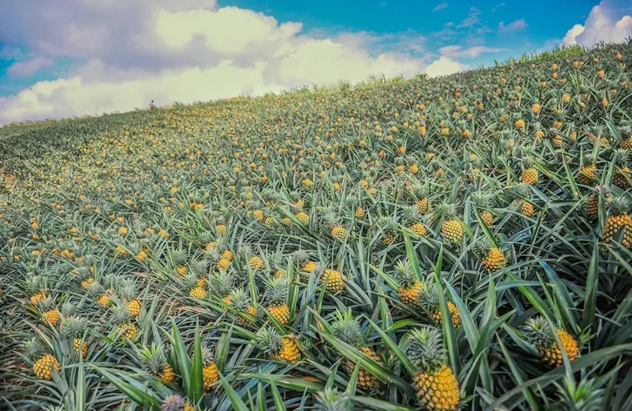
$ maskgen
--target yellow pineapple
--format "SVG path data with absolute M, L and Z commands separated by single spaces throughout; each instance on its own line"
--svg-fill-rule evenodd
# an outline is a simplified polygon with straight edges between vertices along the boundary
M 607 205 L 611 197 L 610 191 L 607 186 L 596 186 L 595 188 L 596 192 L 588 196 L 585 207 L 585 210 L 588 218 L 592 220 L 598 218 L 599 208 L 599 204 L 600 196 L 604 196 L 604 203 Z
M 75 353 L 80 353 L 84 359 L 87 355 L 88 349 L 88 342 L 83 338 L 85 332 L 88 327 L 89 323 L 88 319 L 84 317 L 79 317 L 74 315 L 65 316 L 60 327 L 63 331 L 63 335 L 73 340 L 73 348 Z
M 60 364 L 54 356 L 50 354 L 45 354 L 34 363 L 33 368 L 34 374 L 39 378 L 45 380 L 52 380 L 52 369 L 59 373 L 60 368 Z
M 357 206 L 355 210 L 354 214 L 356 218 L 360 219 L 365 217 L 365 211 L 362 207 L 358 206 Z
M 138 317 L 140 314 L 142 306 L 142 302 L 137 296 L 135 284 L 132 282 L 128 282 L 121 288 L 121 293 L 123 300 L 126 304 L 127 309 L 131 317 L 134 318 Z
M 38 302 L 40 306 L 42 313 L 43 318 L 49 323 L 54 326 L 59 322 L 60 318 L 60 314 L 59 310 L 55 306 L 55 302 L 52 297 L 48 296 Z
M 425 326 L 419 329 L 415 329 L 410 332 L 410 339 L 406 350 L 406 354 L 416 370 L 412 376 L 418 400 L 421 405 L 430 411 L 448 411 L 455 410 L 459 407 L 460 397 L 460 390 L 458 380 L 450 367 L 445 362 L 445 354 L 440 332 L 438 329 Z
M 260 257 L 254 256 L 250 258 L 248 262 L 251 269 L 255 270 L 262 269 L 264 266 L 264 261 Z
M 419 305 L 423 311 L 433 319 L 436 323 L 441 323 L 442 319 L 442 315 L 440 306 L 439 291 L 433 281 L 426 281 L 422 283 L 422 287 L 419 293 L 419 297 L 418 299 Z M 447 306 L 450 313 L 453 326 L 458 327 L 461 322 L 460 315 L 455 305 L 451 301 L 447 301 Z
M 487 238 L 483 238 L 475 244 L 474 250 L 478 257 L 482 267 L 489 272 L 495 272 L 505 267 L 507 263 L 507 259 L 504 252 L 500 249 L 492 245 Z
M 581 184 L 587 185 L 591 185 L 595 183 L 598 179 L 597 174 L 597 168 L 595 163 L 593 159 L 589 159 L 586 164 L 580 168 L 577 178 L 577 181 Z
M 270 314 L 282 325 L 287 325 L 290 318 L 290 312 L 287 301 L 288 286 L 289 282 L 287 278 L 282 278 L 278 279 L 266 280 L 266 307 Z
M 422 287 L 421 281 L 416 277 L 412 267 L 410 261 L 407 260 L 403 261 L 398 261 L 396 265 L 396 272 L 397 274 L 396 279 L 399 287 L 398 290 L 400 301 L 406 305 L 412 307 L 419 307 L 419 297 Z
M 539 173 L 537 169 L 533 167 L 533 160 L 527 159 L 524 163 L 524 168 L 521 175 L 521 181 L 526 184 L 534 185 L 538 183 L 539 179 Z
M 605 243 L 610 243 L 617 233 L 621 231 L 622 235 L 621 244 L 626 248 L 632 246 L 632 219 L 628 213 L 630 208 L 629 203 L 624 197 L 616 197 L 611 200 L 609 205 L 608 216 L 601 234 L 601 240 Z
M 463 237 L 463 228 L 460 222 L 455 219 L 456 213 L 456 207 L 452 204 L 443 204 L 440 211 L 445 218 L 440 230 L 443 238 L 446 242 L 456 244 L 460 243 Z
M 217 365 L 214 360 L 213 351 L 208 347 L 202 347 L 203 371 L 203 379 L 204 387 L 205 391 L 209 391 L 212 387 L 219 379 L 219 373 Z
M 115 334 L 119 336 L 119 341 L 125 341 L 126 339 L 135 340 L 138 335 L 138 329 L 135 324 L 131 321 L 131 317 L 128 310 L 126 305 L 120 303 L 112 307 L 112 321 L 116 326 L 115 330 Z
M 292 335 L 285 335 L 281 336 L 277 330 L 269 326 L 261 329 L 258 333 L 259 346 L 262 351 L 267 354 L 270 359 L 277 361 L 284 361 L 290 363 L 295 363 L 300 360 L 301 354 L 296 337 Z
M 613 184 L 624 189 L 628 188 L 630 185 L 629 181 L 632 180 L 632 173 L 627 165 L 629 157 L 629 153 L 628 150 L 622 149 L 617 149 L 614 155 L 614 159 L 616 166 L 614 170 L 613 178 L 612 180 Z
M 382 361 L 378 354 L 366 346 L 359 323 L 354 318 L 350 309 L 343 311 L 336 311 L 336 320 L 332 325 L 332 332 L 336 338 L 349 345 L 360 350 L 366 356 L 380 365 L 383 365 Z M 357 383 L 358 387 L 365 390 L 378 390 L 382 384 L 379 379 L 364 368 L 360 368 Z M 352 373 L 356 365 L 351 359 L 347 359 L 343 365 L 348 374 Z
M 528 339 L 535 347 L 544 361 L 550 365 L 556 367 L 563 364 L 563 358 L 562 351 L 555 338 L 556 333 L 562 344 L 562 347 L 568 357 L 569 361 L 573 361 L 577 358 L 579 351 L 577 341 L 567 332 L 559 328 L 553 329 L 544 317 L 535 317 L 527 320 L 525 327 Z
M 338 271 L 331 269 L 324 269 L 320 275 L 320 283 L 324 285 L 327 291 L 334 294 L 338 293 L 344 290 L 345 286 L 344 282 L 347 278 L 345 275 Z

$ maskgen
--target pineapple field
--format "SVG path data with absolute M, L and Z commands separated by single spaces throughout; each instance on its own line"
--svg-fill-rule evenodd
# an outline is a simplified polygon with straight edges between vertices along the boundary
M 0 410 L 241 410 L 432 410 L 632 410 L 632 45 L 628 43 L 573 48 L 434 79 L 424 77 L 264 96 L 86 118 L 7 125 L 0 130 Z

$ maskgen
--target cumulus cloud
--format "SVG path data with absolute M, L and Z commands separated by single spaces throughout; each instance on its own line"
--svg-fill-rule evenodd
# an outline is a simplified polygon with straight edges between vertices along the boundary
M 470 69 L 471 68 L 467 65 L 451 59 L 445 56 L 441 56 L 440 58 L 432 63 L 426 68 L 425 72 L 431 77 L 435 77 L 452 74 Z
M 622 42 L 627 38 L 632 36 L 632 17 L 628 14 L 623 15 L 622 11 L 618 8 L 613 0 L 602 0 L 599 4 L 592 8 L 584 24 L 577 24 L 568 30 L 562 41 L 566 45 L 579 45 L 590 47 L 601 41 L 610 42 Z
M 47 0 L 23 0 L 5 5 L 0 18 L 0 33 L 7 43 L 21 44 L 35 56 L 65 57 L 80 62 L 62 79 L 40 82 L 12 96 L 0 98 L 0 124 L 13 121 L 99 114 L 104 112 L 123 111 L 146 106 L 152 98 L 160 106 L 180 102 L 204 101 L 244 94 L 256 95 L 304 84 L 333 84 L 341 80 L 360 81 L 372 75 L 412 75 L 423 71 L 433 76 L 461 70 L 466 66 L 443 56 L 429 66 L 428 55 L 421 56 L 425 39 L 413 31 L 384 36 L 367 33 L 344 33 L 334 36 L 318 36 L 304 32 L 300 22 L 279 22 L 271 16 L 235 7 L 219 7 L 210 0 L 155 0 L 151 2 L 129 2 L 125 0 L 71 0 L 53 5 Z M 45 66 L 50 61 L 38 58 L 21 62 L 13 72 L 24 74 Z
M 525 19 L 519 19 L 514 21 L 507 24 L 501 21 L 499 24 L 499 29 L 498 27 L 499 32 L 504 32 L 521 30 L 527 27 L 527 23 L 526 23 Z
M 440 3 L 432 10 L 436 12 L 437 11 L 444 9 L 448 7 L 448 3 Z
M 451 58 L 474 58 L 484 53 L 495 53 L 508 50 L 501 48 L 496 48 L 481 46 L 476 46 L 465 48 L 459 45 L 452 45 L 450 46 L 446 46 L 439 49 L 441 55 Z
M 22 61 L 18 61 L 12 64 L 7 70 L 7 74 L 11 76 L 18 77 L 27 77 L 32 75 L 44 68 L 51 66 L 53 64 L 53 60 L 49 58 L 43 57 L 35 57 L 28 60 Z

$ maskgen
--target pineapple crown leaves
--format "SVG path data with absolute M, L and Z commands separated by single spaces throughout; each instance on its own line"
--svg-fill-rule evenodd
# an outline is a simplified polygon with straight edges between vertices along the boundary
M 488 194 L 481 191 L 476 191 L 478 192 L 474 192 L 471 196 L 473 202 L 477 207 L 481 209 L 485 209 L 489 207 L 491 203 L 492 197 L 492 196 Z
M 169 396 L 165 398 L 161 405 L 160 411 L 184 411 L 185 407 L 187 403 L 185 398 L 179 395 L 174 394 Z
M 189 289 L 193 288 L 197 286 L 198 278 L 195 273 L 191 272 L 190 272 L 186 274 L 182 280 L 185 287 L 185 288 Z
M 213 347 L 209 345 L 205 346 L 201 348 L 202 359 L 204 366 L 207 366 L 214 362 L 215 353 Z
M 269 326 L 260 329 L 260 330 L 257 334 L 258 340 L 258 344 L 260 349 L 269 354 L 276 354 L 280 352 L 282 348 L 282 341 L 280 333 L 274 328 Z
M 528 339 L 535 347 L 548 347 L 555 343 L 554 331 L 549 322 L 543 317 L 539 316 L 537 317 L 528 319 L 525 324 L 524 329 Z
M 358 347 L 362 342 L 363 334 L 359 322 L 354 318 L 350 309 L 336 312 L 336 320 L 332 325 L 331 329 L 335 337 L 348 344 L 354 347 Z
M 124 300 L 131 300 L 135 298 L 136 296 L 136 284 L 132 281 L 127 281 L 122 284 L 122 286 L 120 289 L 120 293 Z
M 422 281 L 422 287 L 419 293 L 418 300 L 421 307 L 426 313 L 431 314 L 435 313 L 439 308 L 440 303 L 439 292 L 434 281 Z
M 308 252 L 302 249 L 299 249 L 293 253 L 294 259 L 300 263 L 306 262 L 310 257 Z
M 95 280 L 88 286 L 87 291 L 91 296 L 94 296 L 102 294 L 105 290 L 103 286 L 96 280 Z
M 182 250 L 172 250 L 169 254 L 171 259 L 176 266 L 182 265 L 186 262 L 187 258 L 187 254 L 186 251 Z
M 210 277 L 210 289 L 220 297 L 224 297 L 228 295 L 233 288 L 235 279 L 232 273 L 228 271 L 219 271 Z
M 408 345 L 406 348 L 406 353 L 412 364 L 418 369 L 426 373 L 435 373 L 444 363 L 444 350 L 440 330 L 437 328 L 424 326 L 421 328 L 410 331 Z
M 287 298 L 289 281 L 285 278 L 274 278 L 266 281 L 266 288 L 265 297 L 270 305 L 277 305 L 285 303 Z
M 69 302 L 64 302 L 66 303 L 63 303 L 60 311 L 61 311 L 62 316 L 67 317 L 72 316 L 76 311 L 76 306 L 73 304 Z
M 404 217 L 407 222 L 412 223 L 418 222 L 421 218 L 421 214 L 416 206 L 406 206 L 404 209 Z
M 338 391 L 334 388 L 325 388 L 324 390 L 314 394 L 316 401 L 315 411 L 346 411 L 350 410 L 351 402 L 347 393 Z
M 441 216 L 445 218 L 445 220 L 450 220 L 456 217 L 457 211 L 456 205 L 452 203 L 442 203 L 442 204 L 438 206 L 436 211 L 438 216 Z
M 411 262 L 407 259 L 403 260 L 399 260 L 396 264 L 395 268 L 396 274 L 396 278 L 400 286 L 404 288 L 409 288 L 413 286 L 418 280 L 415 275 Z
M 32 338 L 24 342 L 23 345 L 26 354 L 29 358 L 34 359 L 38 358 L 45 350 L 43 345 L 40 340 L 36 337 L 32 337 Z
M 239 288 L 231 291 L 230 295 L 231 297 L 231 303 L 232 307 L 240 311 L 246 311 L 251 304 L 250 295 L 244 291 L 246 290 Z
M 630 201 L 623 196 L 613 197 L 608 206 L 609 211 L 610 215 L 614 215 L 616 216 L 621 215 L 627 213 L 630 209 Z
M 111 309 L 112 315 L 112 319 L 113 323 L 118 324 L 123 324 L 128 322 L 132 319 L 125 305 L 120 303 L 116 303 Z
M 525 199 L 527 199 L 531 197 L 532 190 L 531 189 L 529 185 L 524 183 L 520 183 L 513 187 L 512 192 L 516 198 Z
M 38 301 L 39 308 L 43 311 L 47 311 L 51 309 L 55 306 L 55 300 L 50 296 L 46 296 L 46 297 Z
M 152 374 L 156 375 L 162 372 L 163 366 L 166 361 L 165 355 L 160 347 L 153 342 L 151 346 L 143 345 L 138 349 L 138 355 L 144 367 L 149 370 Z
M 208 265 L 209 267 L 208 261 L 203 260 L 199 260 L 192 263 L 192 272 L 199 276 L 203 276 L 207 274 L 208 272 Z
M 630 152 L 626 149 L 616 149 L 614 153 L 614 157 L 615 164 L 622 166 L 626 165 L 630 157 Z
M 475 244 L 473 248 L 476 255 L 482 258 L 484 258 L 488 256 L 489 252 L 494 246 L 492 242 L 486 237 L 481 237 L 483 238 L 478 239 Z
M 75 315 L 72 315 L 62 320 L 63 330 L 66 335 L 73 336 L 82 336 L 82 335 L 88 327 L 90 323 L 88 319 L 84 317 L 80 317 Z
M 42 283 L 42 279 L 41 275 L 32 275 L 34 276 L 27 277 L 25 287 L 26 285 L 27 290 L 32 294 L 37 292 L 40 288 Z

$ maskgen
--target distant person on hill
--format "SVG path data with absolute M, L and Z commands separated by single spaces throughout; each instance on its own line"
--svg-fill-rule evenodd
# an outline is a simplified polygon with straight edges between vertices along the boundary
M 152 99 L 150 105 L 150 110 L 154 110 L 155 107 L 154 102 Z

